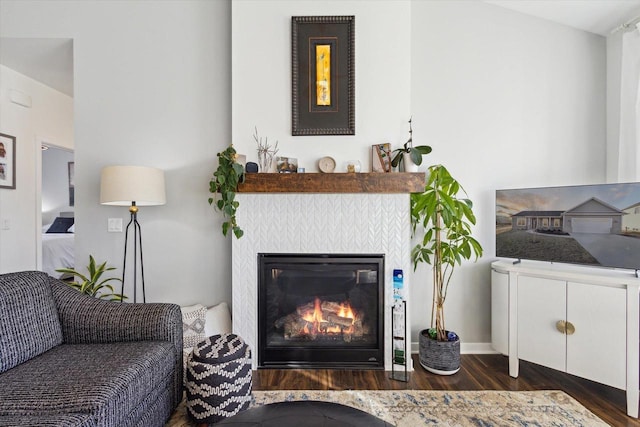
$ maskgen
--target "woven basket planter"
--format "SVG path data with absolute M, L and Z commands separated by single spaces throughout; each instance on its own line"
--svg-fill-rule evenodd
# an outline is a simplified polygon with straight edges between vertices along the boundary
M 427 328 L 419 333 L 419 356 L 420 364 L 428 371 L 436 374 L 445 375 L 452 375 L 459 371 L 460 367 L 460 340 L 452 341 L 438 341 L 429 337 Z

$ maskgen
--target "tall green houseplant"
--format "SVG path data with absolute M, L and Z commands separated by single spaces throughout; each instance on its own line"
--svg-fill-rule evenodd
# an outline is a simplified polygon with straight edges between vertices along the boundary
M 237 162 L 238 155 L 235 149 L 231 145 L 217 155 L 219 162 L 218 167 L 209 183 L 209 191 L 215 195 L 207 200 L 211 206 L 215 202 L 215 207 L 222 213 L 225 220 L 222 224 L 222 231 L 225 237 L 231 229 L 236 238 L 241 238 L 245 232 L 238 226 L 236 218 L 236 213 L 240 203 L 235 199 L 237 188 L 239 183 L 244 182 L 244 173 L 243 166 Z
M 456 266 L 461 264 L 462 260 L 477 259 L 483 254 L 482 245 L 471 235 L 472 227 L 476 222 L 472 201 L 466 198 L 467 194 L 458 181 L 454 179 L 446 168 L 440 164 L 429 167 L 424 192 L 411 194 L 411 211 L 412 229 L 414 236 L 419 229 L 424 230 L 423 240 L 412 249 L 412 259 L 415 269 L 419 263 L 424 262 L 432 265 L 433 281 L 433 295 L 431 319 L 431 327 L 435 329 L 435 338 L 440 342 L 458 340 L 455 335 L 449 336 L 445 324 L 444 306 L 452 276 Z

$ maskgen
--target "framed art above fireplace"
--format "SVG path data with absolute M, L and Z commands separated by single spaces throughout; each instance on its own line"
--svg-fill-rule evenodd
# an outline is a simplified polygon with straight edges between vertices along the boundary
M 355 135 L 355 62 L 354 55 L 355 33 L 355 16 L 293 16 L 292 24 L 292 135 Z

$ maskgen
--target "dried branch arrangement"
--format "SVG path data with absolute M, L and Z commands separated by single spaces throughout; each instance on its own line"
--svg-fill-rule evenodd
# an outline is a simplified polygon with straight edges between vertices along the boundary
M 278 140 L 273 147 L 268 143 L 268 137 L 263 138 L 258 135 L 257 126 L 254 129 L 254 140 L 256 141 L 258 148 L 257 147 L 258 159 L 261 172 L 270 172 L 272 168 L 273 161 L 278 151 Z

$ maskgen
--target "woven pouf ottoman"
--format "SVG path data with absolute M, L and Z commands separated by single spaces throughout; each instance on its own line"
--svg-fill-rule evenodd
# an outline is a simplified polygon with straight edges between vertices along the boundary
M 242 338 L 234 334 L 222 334 L 212 336 L 197 344 L 187 358 L 186 382 L 187 412 L 192 421 L 198 424 L 211 424 L 232 416 L 248 408 L 251 398 L 252 379 L 251 362 L 251 352 L 249 347 Z

